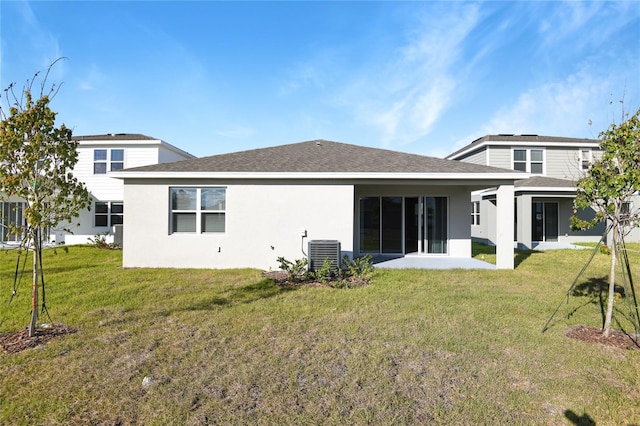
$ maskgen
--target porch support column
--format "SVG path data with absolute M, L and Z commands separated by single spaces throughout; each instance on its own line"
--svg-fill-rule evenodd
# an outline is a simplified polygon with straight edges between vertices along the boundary
M 533 197 L 529 194 L 522 194 L 517 197 L 517 216 L 518 220 L 517 225 L 517 235 L 518 247 L 530 250 L 533 248 L 532 245 L 532 201 Z
M 496 207 L 497 211 L 496 218 L 496 265 L 497 269 L 514 269 L 514 184 L 500 185 L 497 190 Z

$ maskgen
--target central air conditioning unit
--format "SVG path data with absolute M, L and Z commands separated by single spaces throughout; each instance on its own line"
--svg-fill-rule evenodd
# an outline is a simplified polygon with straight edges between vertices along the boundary
M 334 272 L 340 269 L 340 242 L 336 240 L 310 240 L 308 243 L 308 263 L 309 271 L 314 272 L 322 267 L 326 258 L 332 260 L 331 269 Z

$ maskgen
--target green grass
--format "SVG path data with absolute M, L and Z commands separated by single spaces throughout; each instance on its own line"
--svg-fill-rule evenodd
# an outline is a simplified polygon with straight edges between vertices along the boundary
M 279 288 L 253 270 L 121 269 L 121 252 L 74 246 L 67 252 L 46 252 L 47 300 L 52 321 L 77 327 L 79 332 L 17 354 L 0 354 L 0 424 L 31 425 L 139 424 L 154 425 L 247 424 L 571 424 L 569 419 L 588 415 L 597 425 L 640 424 L 640 350 L 622 350 L 568 339 L 564 334 L 578 323 L 599 327 L 602 321 L 598 282 L 608 274 L 608 255 L 598 254 L 578 284 L 579 295 L 564 303 L 566 291 L 591 254 L 590 249 L 519 253 L 516 271 L 453 270 L 376 270 L 372 286 L 346 290 L 313 287 Z M 0 252 L 0 333 L 20 329 L 28 324 L 30 296 L 28 265 L 12 306 L 8 306 L 16 263 L 15 252 Z M 625 298 L 616 304 L 617 324 L 632 332 Z M 638 277 L 640 255 L 632 251 L 631 262 Z M 545 333 L 540 332 L 559 304 L 560 310 Z M 145 376 L 155 379 L 148 388 L 141 385 Z

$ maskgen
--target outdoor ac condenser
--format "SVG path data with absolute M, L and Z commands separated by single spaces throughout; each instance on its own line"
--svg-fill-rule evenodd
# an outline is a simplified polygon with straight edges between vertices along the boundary
M 336 240 L 310 240 L 308 243 L 308 264 L 309 270 L 313 272 L 322 267 L 325 259 L 330 259 L 332 262 L 331 267 L 332 271 L 337 271 L 340 267 L 340 242 Z

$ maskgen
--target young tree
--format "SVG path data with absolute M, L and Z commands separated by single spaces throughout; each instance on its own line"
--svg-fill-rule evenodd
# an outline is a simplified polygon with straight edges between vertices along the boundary
M 633 116 L 628 117 L 623 114 L 622 124 L 613 123 L 608 130 L 601 132 L 599 136 L 601 140 L 600 147 L 603 151 L 602 158 L 592 164 L 586 175 L 577 181 L 577 195 L 574 201 L 574 211 L 590 207 L 597 213 L 592 221 L 581 220 L 575 215 L 570 219 L 573 230 L 588 229 L 605 220 L 611 225 L 611 239 L 612 251 L 606 313 L 602 331 L 605 336 L 610 334 L 613 311 L 617 250 L 622 239 L 632 228 L 640 225 L 640 213 L 629 208 L 629 199 L 640 191 L 640 108 Z
M 33 96 L 33 86 L 38 77 L 37 72 L 32 80 L 27 82 L 19 96 L 15 93 L 13 84 L 4 90 L 8 113 L 0 105 L 0 190 L 4 198 L 25 202 L 25 207 L 23 211 L 24 223 L 10 224 L 11 232 L 21 238 L 20 249 L 33 250 L 33 269 L 31 319 L 28 329 L 29 337 L 35 334 L 39 306 L 38 285 L 40 280 L 44 291 L 44 278 L 42 268 L 42 248 L 44 231 L 71 223 L 81 210 L 90 206 L 90 195 L 83 184 L 70 173 L 77 161 L 77 142 L 72 139 L 72 131 L 63 124 L 59 127 L 55 126 L 56 113 L 49 108 L 50 99 L 57 93 L 56 86 L 52 84 L 46 92 L 48 74 L 55 61 L 42 79 L 37 101 Z M 46 308 L 43 295 L 42 309 Z

